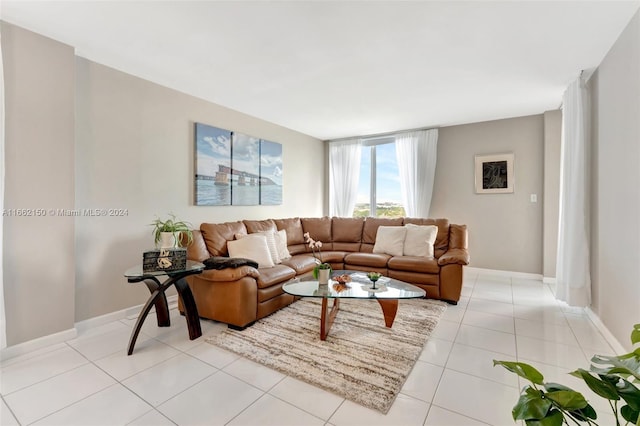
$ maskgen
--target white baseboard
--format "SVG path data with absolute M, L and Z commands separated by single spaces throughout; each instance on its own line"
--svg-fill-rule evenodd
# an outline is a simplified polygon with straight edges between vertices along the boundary
M 591 320 L 611 346 L 616 354 L 623 354 L 629 352 L 614 336 L 608 329 L 604 324 L 596 313 L 588 306 L 585 311 Z
M 0 351 L 0 361 L 2 361 L 32 352 L 37 350 L 73 339 L 77 337 L 77 330 L 74 328 L 38 338 L 5 348 Z
M 123 319 L 136 319 L 144 304 L 135 306 L 78 322 L 74 324 L 74 328 L 35 339 L 5 348 L 0 351 L 0 361 L 2 361 L 22 355 L 76 338 L 80 334 L 94 328 L 116 321 Z M 178 294 L 167 297 L 167 301 L 170 309 L 176 306 L 178 299 Z
M 556 283 L 556 278 L 554 277 L 543 277 L 543 283 L 547 284 L 551 284 L 555 285 Z
M 529 273 L 509 271 L 500 270 L 496 270 L 466 266 L 465 269 L 467 272 L 481 274 L 487 274 L 499 276 L 508 276 L 517 278 L 538 280 L 542 280 L 542 274 Z

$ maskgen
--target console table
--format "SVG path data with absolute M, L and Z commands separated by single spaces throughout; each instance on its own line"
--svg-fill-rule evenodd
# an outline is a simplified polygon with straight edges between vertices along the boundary
M 158 327 L 170 327 L 170 316 L 165 291 L 174 284 L 183 303 L 190 340 L 194 340 L 202 335 L 199 317 L 196 304 L 191 291 L 185 279 L 188 275 L 200 274 L 204 269 L 204 264 L 188 260 L 184 269 L 172 271 L 156 271 L 144 272 L 141 264 L 127 270 L 124 275 L 130 283 L 144 282 L 151 294 L 139 315 L 131 335 L 128 348 L 128 355 L 132 354 L 136 341 L 142 326 L 152 306 L 155 305 Z M 158 276 L 167 276 L 167 280 L 160 282 Z

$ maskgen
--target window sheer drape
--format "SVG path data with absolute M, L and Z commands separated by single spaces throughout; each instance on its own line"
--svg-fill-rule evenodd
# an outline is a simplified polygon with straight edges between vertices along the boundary
M 401 193 L 406 215 L 410 217 L 419 217 L 428 218 L 429 214 L 436 168 L 438 132 L 437 128 L 404 133 L 397 136 L 395 140 L 397 161 L 399 170 Z
M 4 81 L 3 71 L 2 50 L 2 41 L 0 35 L 0 208 L 4 209 L 5 163 L 4 153 L 5 119 Z M 6 348 L 6 321 L 4 297 L 3 272 L 2 261 L 0 261 L 0 349 Z M 0 217 L 0 259 L 3 259 L 3 217 Z
M 560 208 L 556 284 L 556 298 L 572 306 L 585 307 L 590 305 L 591 297 L 589 238 L 589 164 L 590 158 L 589 131 L 589 95 L 581 76 L 568 86 L 563 97 L 563 105 L 560 192 Z
M 343 140 L 329 143 L 329 166 L 330 188 L 329 212 L 331 216 L 346 217 L 352 217 L 356 202 L 361 160 L 361 143 L 360 139 Z

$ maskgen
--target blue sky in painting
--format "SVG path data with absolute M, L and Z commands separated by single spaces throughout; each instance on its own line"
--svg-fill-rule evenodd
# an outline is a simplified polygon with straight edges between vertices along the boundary
M 232 167 L 237 170 L 258 175 L 259 173 L 259 158 L 260 154 L 259 143 L 259 139 L 251 136 L 236 132 L 233 132 L 233 143 L 232 147 L 233 151 L 233 162 Z
M 226 166 L 231 166 L 230 157 L 231 153 L 230 146 L 230 132 L 226 130 L 206 125 L 200 123 L 196 123 L 196 140 L 197 160 L 196 165 L 197 169 L 196 173 L 209 176 L 215 176 L 219 164 Z
M 278 143 L 262 140 L 261 143 L 261 175 L 264 177 L 268 177 L 278 185 L 282 185 L 282 176 L 283 172 L 282 165 L 282 145 Z

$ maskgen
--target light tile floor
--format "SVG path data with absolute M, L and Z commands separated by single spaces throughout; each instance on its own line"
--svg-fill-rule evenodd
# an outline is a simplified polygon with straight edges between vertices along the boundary
M 0 364 L 0 425 L 43 425 L 335 425 L 514 425 L 510 413 L 524 383 L 500 367 L 491 366 L 494 359 L 519 360 L 533 364 L 551 381 L 557 381 L 581 390 L 607 420 L 608 405 L 600 403 L 581 382 L 567 374 L 572 369 L 588 366 L 588 358 L 595 353 L 612 354 L 613 350 L 583 311 L 556 302 L 549 287 L 540 281 L 475 271 L 466 273 L 462 299 L 457 306 L 450 306 L 431 337 L 389 413 L 384 415 L 210 345 L 201 338 L 189 341 L 184 318 L 173 308 L 171 328 L 157 328 L 153 314 L 146 321 L 132 357 L 125 353 L 134 319 L 121 320 L 85 331 L 75 339 L 5 361 Z M 204 337 L 219 333 L 225 325 L 202 320 Z

